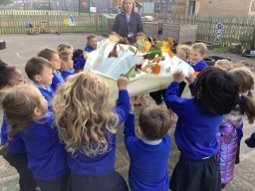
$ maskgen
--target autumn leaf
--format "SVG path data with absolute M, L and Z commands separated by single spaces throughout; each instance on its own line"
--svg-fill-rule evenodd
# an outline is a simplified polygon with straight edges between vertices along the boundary
M 171 49 L 172 49 L 173 45 L 174 47 L 174 42 L 173 37 L 169 37 L 168 40 L 169 41 L 163 42 L 162 48 L 161 46 L 161 51 L 167 53 L 171 58 L 175 55 L 174 54 Z
M 136 50 L 131 46 L 129 47 L 129 51 L 131 51 L 133 53 L 135 53 Z
M 126 74 L 122 74 L 122 76 L 124 76 L 128 78 L 132 78 L 136 76 L 135 66 L 134 66 L 131 68 L 130 69 Z
M 116 57 L 117 58 L 118 57 L 117 50 L 117 44 L 115 44 L 113 50 L 109 53 L 108 58 L 112 57 Z
M 109 40 L 115 42 L 119 42 L 120 40 L 120 38 L 116 35 L 109 35 Z
M 151 43 L 149 42 L 145 36 L 138 36 L 137 39 L 138 50 L 142 52 L 147 52 L 149 51 L 151 47 Z
M 118 45 L 118 46 L 121 52 L 125 51 L 124 50 L 124 47 L 119 44 Z
M 156 65 L 151 66 L 152 74 L 159 74 L 160 70 L 160 65 L 158 64 L 154 64 Z
M 161 61 L 165 60 L 165 57 L 163 56 L 158 56 L 154 58 L 153 61 L 154 62 L 159 63 Z

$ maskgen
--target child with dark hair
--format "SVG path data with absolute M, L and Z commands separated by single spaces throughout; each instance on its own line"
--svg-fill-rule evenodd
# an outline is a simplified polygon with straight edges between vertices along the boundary
M 247 67 L 239 67 L 231 70 L 230 71 L 236 78 L 239 84 L 240 94 L 239 101 L 235 108 L 229 113 L 224 116 L 224 122 L 220 125 L 219 134 L 219 148 L 218 159 L 220 166 L 222 190 L 225 190 L 228 184 L 232 181 L 234 173 L 234 169 L 235 159 L 239 160 L 240 142 L 239 138 L 242 137 L 242 133 L 243 121 L 242 122 L 243 114 L 247 116 L 249 123 L 253 123 L 255 116 L 255 101 L 254 101 L 251 93 L 251 89 L 253 89 L 254 84 L 253 80 L 252 73 Z M 241 133 L 241 135 L 238 136 L 238 133 Z M 238 131 L 239 128 L 242 131 Z
M 38 53 L 38 57 L 41 57 L 46 59 L 51 62 L 51 63 L 53 67 L 53 77 L 51 87 L 54 92 L 57 90 L 58 86 L 59 86 L 64 83 L 64 79 L 62 77 L 61 73 L 59 72 L 61 64 L 60 63 L 59 55 L 58 55 L 57 51 L 53 50 L 54 49 L 45 48 Z
M 175 133 L 175 137 L 176 143 L 180 152 L 180 158 L 174 170 L 171 180 L 170 188 L 175 191 L 191 190 L 202 191 L 208 191 L 210 190 L 217 191 L 221 190 L 219 165 L 216 159 L 216 155 L 218 151 L 218 139 L 217 134 L 221 123 L 223 119 L 223 114 L 229 113 L 239 100 L 239 86 L 237 81 L 233 75 L 219 68 L 213 67 L 208 67 L 201 71 L 194 84 L 193 94 L 195 98 L 187 99 L 178 97 L 179 86 L 179 82 L 183 80 L 183 74 L 178 71 L 174 74 L 174 81 L 169 86 L 166 92 L 165 101 L 166 105 L 174 111 L 178 117 Z M 190 77 L 189 82 L 192 82 L 193 77 Z
M 30 80 L 32 80 L 34 84 L 39 90 L 45 98 L 47 100 L 50 111 L 51 109 L 51 101 L 54 94 L 54 92 L 51 87 L 53 76 L 53 67 L 51 63 L 47 60 L 43 58 L 39 57 L 33 57 L 27 61 L 27 63 L 25 67 L 25 71 Z
M 169 191 L 168 162 L 170 152 L 171 144 L 171 138 L 167 133 L 171 126 L 172 122 L 170 116 L 170 112 L 165 108 L 161 106 L 153 105 L 143 107 L 139 115 L 139 122 L 141 137 L 137 137 L 135 134 L 135 116 L 130 113 L 125 123 L 124 133 L 125 145 L 128 152 L 130 158 L 129 177 L 129 185 L 132 191 L 139 191 L 143 190 L 150 191 Z
M 28 160 L 28 167 L 31 171 L 42 191 L 66 191 L 69 170 L 66 159 L 66 154 L 64 146 L 59 141 L 57 132 L 54 126 L 54 116 L 52 112 L 47 112 L 47 102 L 40 92 L 35 86 L 27 84 L 19 85 L 5 90 L 3 98 L 2 105 L 10 130 L 10 136 L 19 132 L 23 141 L 24 141 L 27 152 Z
M 8 127 L 5 114 L 3 114 L 3 121 L 1 127 L 1 135 L 0 133 L 1 144 L 0 151 L 6 161 L 8 161 L 10 165 L 14 167 L 17 171 L 19 175 L 19 189 L 22 191 L 36 191 L 36 182 L 31 171 L 28 168 L 28 164 L 27 153 L 24 142 L 21 137 L 20 133 L 13 135 Z M 20 71 L 14 67 L 10 67 L 0 59 L 0 90 L 2 90 L 24 83 L 25 81 Z
M 73 59 L 72 57 L 74 65 L 73 66 L 76 72 L 78 72 L 84 69 L 84 66 L 86 61 L 85 56 L 85 52 L 81 49 L 76 49 L 73 53 Z

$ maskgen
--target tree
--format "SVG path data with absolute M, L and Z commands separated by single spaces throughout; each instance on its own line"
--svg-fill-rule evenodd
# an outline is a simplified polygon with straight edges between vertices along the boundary
M 4 5 L 11 4 L 13 2 L 10 0 L 1 0 L 0 3 L 0 5 Z

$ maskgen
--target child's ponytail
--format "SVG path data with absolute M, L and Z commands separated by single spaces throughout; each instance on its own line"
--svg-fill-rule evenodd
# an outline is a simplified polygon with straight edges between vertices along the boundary
M 254 122 L 255 116 L 255 102 L 254 100 L 251 92 L 249 92 L 248 95 L 242 95 L 241 94 L 239 103 L 240 107 L 242 116 L 244 113 L 247 117 L 250 124 L 252 124 Z

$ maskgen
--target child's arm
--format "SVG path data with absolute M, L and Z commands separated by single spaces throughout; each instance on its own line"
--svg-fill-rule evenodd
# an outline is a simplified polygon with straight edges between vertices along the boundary
M 125 77 L 121 76 L 117 81 L 117 83 L 119 90 L 119 96 L 117 102 L 117 106 L 115 110 L 119 118 L 119 124 L 120 124 L 125 121 L 127 117 L 130 110 L 130 102 L 128 93 L 127 88 L 128 79 Z
M 183 111 L 184 108 L 181 107 L 183 102 L 187 101 L 185 100 L 187 99 L 180 98 L 179 95 L 179 84 L 183 79 L 183 73 L 179 71 L 177 71 L 174 75 L 174 80 L 168 87 L 166 91 L 165 97 L 164 100 L 167 106 L 168 107 L 172 109 L 175 114 L 180 115 L 180 112 Z
M 127 149 L 127 151 L 130 147 L 135 137 L 135 118 L 134 114 L 129 113 L 129 114 L 126 121 L 125 120 L 124 128 L 124 132 L 123 130 L 124 135 L 125 145 Z

